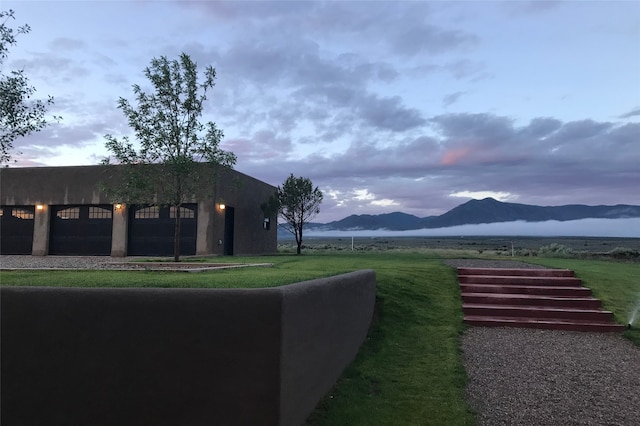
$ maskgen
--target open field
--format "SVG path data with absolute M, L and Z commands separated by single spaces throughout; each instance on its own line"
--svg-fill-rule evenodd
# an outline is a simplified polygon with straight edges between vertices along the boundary
M 288 255 L 286 246 L 279 255 L 260 257 L 208 258 L 199 260 L 203 262 L 227 263 L 231 262 L 270 263 L 274 266 L 192 273 L 139 271 L 0 271 L 0 285 L 69 285 L 103 287 L 143 286 L 152 287 L 259 287 L 279 285 L 366 268 L 375 269 L 377 276 L 377 313 L 369 336 L 354 362 L 347 368 L 338 384 L 320 404 L 309 420 L 309 425 L 427 424 L 474 425 L 474 417 L 465 399 L 466 374 L 462 360 L 460 345 L 461 334 L 467 328 L 462 322 L 461 302 L 454 269 L 445 265 L 441 259 L 460 257 L 511 260 L 511 253 L 496 254 L 491 247 L 502 247 L 507 240 L 496 238 L 381 239 L 355 240 L 353 253 L 350 239 L 308 240 L 302 256 Z M 640 297 L 640 262 L 563 258 L 517 256 L 512 259 L 556 267 L 573 269 L 604 303 L 605 308 L 613 311 L 618 321 L 626 323 L 631 309 Z M 557 243 L 567 247 L 594 247 L 593 253 L 601 253 L 601 247 L 638 249 L 639 239 L 603 239 L 599 238 L 561 239 L 525 238 L 521 244 L 531 250 Z M 640 322 L 623 334 L 640 346 Z
M 468 252 L 475 255 L 479 254 L 512 255 L 512 249 L 516 256 L 524 256 L 535 255 L 540 249 L 554 245 L 564 247 L 576 253 L 595 255 L 605 255 L 615 249 L 625 249 L 631 251 L 640 251 L 640 238 L 584 237 L 540 237 L 518 236 L 509 237 L 479 236 L 466 236 L 464 237 L 357 237 L 353 238 L 327 237 L 304 237 L 303 245 L 308 251 L 325 250 L 348 251 L 365 251 L 408 250 L 456 251 L 458 255 Z M 285 238 L 278 241 L 280 251 L 290 252 L 295 246 L 295 242 Z

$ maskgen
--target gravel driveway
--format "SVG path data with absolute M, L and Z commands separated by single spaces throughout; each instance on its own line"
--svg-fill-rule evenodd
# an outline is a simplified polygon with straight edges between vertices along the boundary
M 84 256 L 80 257 L 72 256 L 42 256 L 20 255 L 2 255 L 0 258 L 0 268 L 5 269 L 100 269 L 114 268 L 119 264 L 125 262 L 128 258 L 114 258 L 107 256 Z

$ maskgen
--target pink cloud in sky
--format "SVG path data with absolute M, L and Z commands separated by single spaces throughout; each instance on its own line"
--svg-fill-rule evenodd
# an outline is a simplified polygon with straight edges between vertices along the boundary
M 460 162 L 463 158 L 467 157 L 471 150 L 469 147 L 463 147 L 465 148 L 448 149 L 443 155 L 440 162 L 443 165 L 454 165 Z

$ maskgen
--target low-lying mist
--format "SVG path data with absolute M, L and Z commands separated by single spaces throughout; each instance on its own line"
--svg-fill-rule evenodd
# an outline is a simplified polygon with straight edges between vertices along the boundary
M 304 236 L 323 237 L 381 237 L 404 236 L 408 237 L 417 236 L 516 236 L 550 236 L 607 237 L 640 238 L 640 218 L 627 218 L 625 219 L 585 219 L 569 221 L 556 221 L 534 222 L 517 221 L 485 224 L 465 225 L 443 228 L 400 231 L 378 230 L 321 231 L 308 230 L 304 232 Z M 286 232 L 281 230 L 280 237 L 285 236 Z

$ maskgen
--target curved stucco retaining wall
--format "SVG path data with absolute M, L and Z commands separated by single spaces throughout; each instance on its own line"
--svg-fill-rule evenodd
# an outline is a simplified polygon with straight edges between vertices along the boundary
M 32 287 L 1 287 L 1 424 L 182 425 L 300 425 L 354 357 L 366 336 L 375 305 L 375 274 L 370 269 L 337 276 L 268 289 L 111 289 Z

